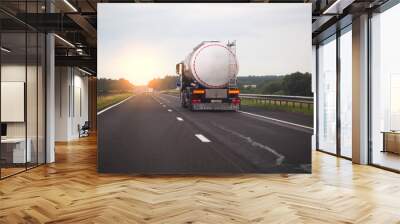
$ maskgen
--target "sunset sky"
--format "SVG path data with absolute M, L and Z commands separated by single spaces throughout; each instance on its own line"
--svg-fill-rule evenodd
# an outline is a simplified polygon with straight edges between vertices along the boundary
M 143 85 L 153 78 L 168 75 L 175 75 L 175 65 L 182 60 L 200 43 L 207 40 L 217 40 L 225 42 L 236 40 L 239 65 L 239 76 L 256 75 L 282 75 L 296 71 L 311 72 L 311 4 L 262 4 L 258 3 L 248 4 L 163 4 L 150 3 L 136 4 L 124 4 L 100 3 L 98 7 L 98 78 L 124 78 L 136 85 Z

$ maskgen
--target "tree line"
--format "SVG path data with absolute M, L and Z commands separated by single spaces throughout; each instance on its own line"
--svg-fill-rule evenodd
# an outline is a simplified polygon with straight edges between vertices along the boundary
M 168 75 L 163 78 L 155 78 L 149 81 L 148 86 L 149 87 L 154 89 L 155 90 L 164 90 L 173 89 L 177 88 L 177 82 L 178 76 L 172 76 Z
M 131 92 L 133 91 L 134 87 L 133 83 L 132 85 L 128 80 L 122 78 L 120 79 L 113 79 L 101 78 L 97 80 L 97 93 L 100 94 L 118 93 Z
M 278 76 L 277 75 L 259 76 L 241 76 L 237 77 L 239 87 L 242 93 L 264 94 L 281 95 L 306 96 L 312 96 L 311 87 L 311 74 L 309 73 L 294 72 L 290 74 Z M 166 76 L 163 78 L 156 78 L 152 80 L 148 83 L 148 87 L 152 88 L 156 90 L 162 90 L 175 89 L 178 76 Z
M 311 74 L 309 73 L 294 72 L 294 73 L 289 74 L 281 76 L 258 76 L 238 77 L 239 88 L 240 88 L 242 93 L 266 94 L 279 95 L 307 96 L 312 96 L 311 85 Z

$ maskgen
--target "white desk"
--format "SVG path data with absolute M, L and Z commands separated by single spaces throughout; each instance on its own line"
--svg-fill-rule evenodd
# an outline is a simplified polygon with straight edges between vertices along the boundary
M 26 150 L 25 152 L 25 147 L 26 143 L 25 142 L 25 138 L 4 138 L 6 139 L 1 139 L 1 144 L 3 145 L 7 145 L 7 147 L 10 145 L 14 145 L 13 149 L 13 157 L 12 162 L 15 163 L 20 163 L 31 162 L 31 143 L 32 145 L 31 139 L 27 138 L 27 145 Z

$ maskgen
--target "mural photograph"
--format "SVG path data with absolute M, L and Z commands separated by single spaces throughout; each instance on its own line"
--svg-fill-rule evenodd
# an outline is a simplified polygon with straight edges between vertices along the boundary
M 97 114 L 98 140 L 98 171 L 104 173 L 159 174 L 225 174 L 248 173 L 311 173 L 311 139 L 313 132 L 313 94 L 311 84 L 312 61 L 311 42 L 311 4 L 203 4 L 199 3 L 181 4 L 121 4 L 105 3 L 98 5 L 98 45 Z

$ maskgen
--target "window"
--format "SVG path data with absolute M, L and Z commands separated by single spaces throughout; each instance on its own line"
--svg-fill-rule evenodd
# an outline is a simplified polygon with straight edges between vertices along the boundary
M 344 30 L 340 37 L 340 145 L 340 150 L 341 156 L 352 158 L 352 37 L 351 26 Z
M 332 153 L 336 153 L 336 83 L 336 37 L 334 36 L 325 43 L 321 44 L 318 49 L 318 149 Z
M 371 52 L 372 63 L 371 82 L 371 109 L 370 113 L 371 119 L 371 135 L 372 145 L 371 158 L 373 164 L 393 169 L 400 170 L 400 105 L 399 101 L 400 93 L 400 65 L 399 61 L 400 43 L 400 33 L 397 27 L 400 20 L 400 5 L 397 5 L 379 14 L 375 14 L 371 20 L 372 47 Z

